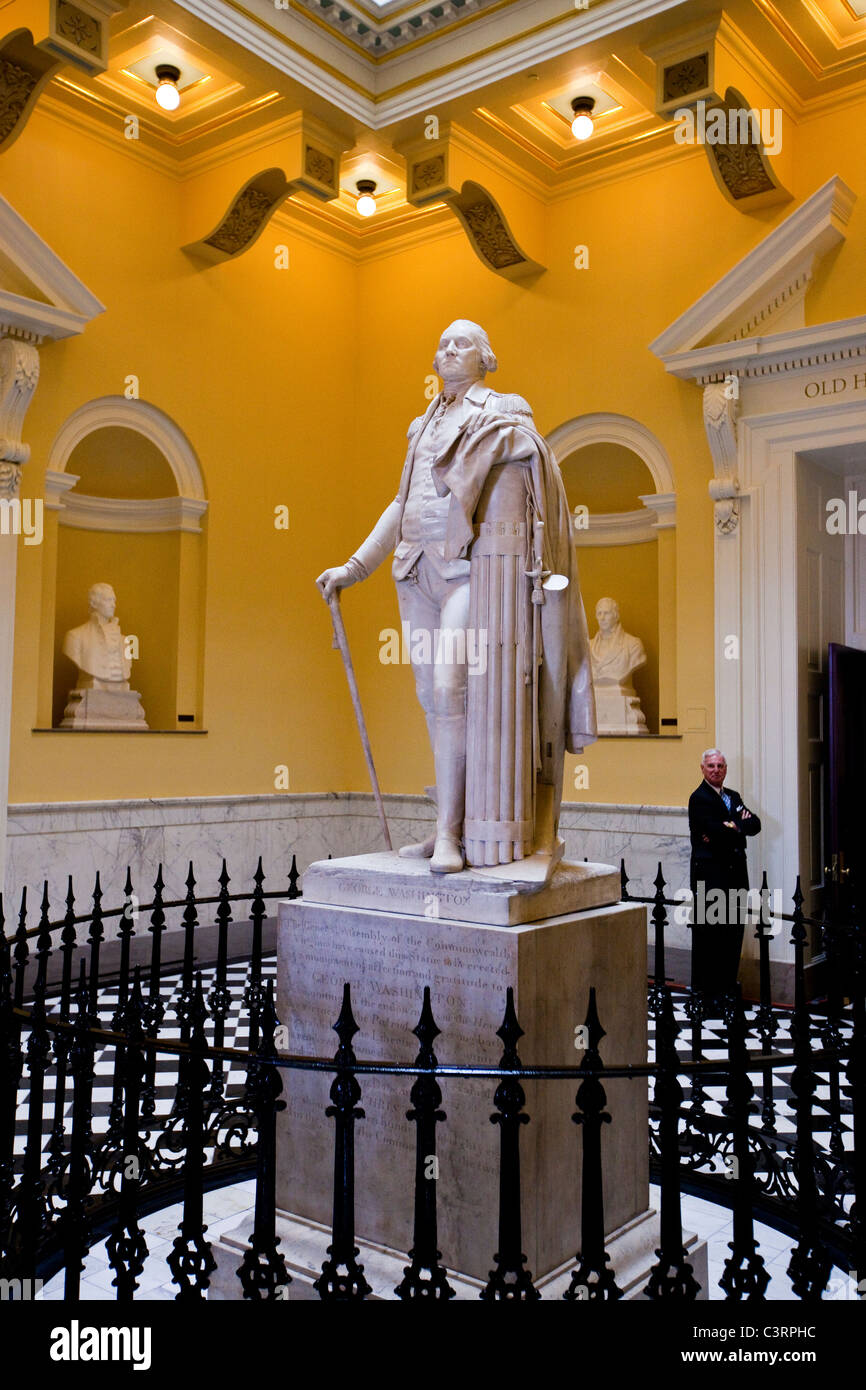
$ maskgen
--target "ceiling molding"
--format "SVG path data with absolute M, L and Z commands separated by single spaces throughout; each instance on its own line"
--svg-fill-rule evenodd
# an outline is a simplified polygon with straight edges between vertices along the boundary
M 92 319 L 105 311 L 105 307 L 87 288 L 4 197 L 0 196 L 0 250 L 46 299 L 47 303 L 0 288 L 0 328 L 30 337 L 56 339 L 73 336 L 81 332 Z
M 538 62 L 567 53 L 645 19 L 682 6 L 687 0 L 611 0 L 588 9 L 550 16 L 530 29 L 504 36 L 482 51 L 474 51 L 431 70 L 428 60 L 422 73 L 384 90 L 380 86 L 381 65 L 366 57 L 352 64 L 357 81 L 302 45 L 299 29 L 287 34 L 232 0 L 178 0 L 182 6 L 277 69 L 300 82 L 374 130 L 431 109 L 431 105 L 466 94 L 517 73 Z M 432 35 L 431 39 L 444 54 L 460 36 L 450 38 Z M 519 24 L 535 7 L 512 7 Z M 405 62 L 406 54 L 398 50 L 390 62 Z M 485 18 L 483 10 L 476 20 Z
M 837 176 L 833 177 L 793 212 L 650 344 L 650 350 L 667 365 L 668 359 L 706 344 L 708 340 L 729 342 L 750 332 L 757 325 L 766 326 L 798 305 L 802 324 L 802 301 L 817 259 L 842 240 L 857 195 Z

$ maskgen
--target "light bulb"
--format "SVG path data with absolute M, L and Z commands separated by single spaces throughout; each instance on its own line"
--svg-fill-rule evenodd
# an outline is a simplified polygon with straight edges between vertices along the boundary
M 179 69 L 173 65 L 163 64 L 156 68 L 156 75 L 158 83 L 155 95 L 157 104 L 164 110 L 172 111 L 178 108 L 180 101 L 180 95 L 177 85 L 180 75 Z
M 372 216 L 376 210 L 376 202 L 373 196 L 376 186 L 375 181 L 368 179 L 357 180 L 356 186 L 360 195 L 357 200 L 356 207 L 358 214 L 365 218 Z
M 594 128 L 592 114 L 596 100 L 590 96 L 582 95 L 572 99 L 571 104 L 574 116 L 571 126 L 572 133 L 577 140 L 584 141 L 590 138 Z

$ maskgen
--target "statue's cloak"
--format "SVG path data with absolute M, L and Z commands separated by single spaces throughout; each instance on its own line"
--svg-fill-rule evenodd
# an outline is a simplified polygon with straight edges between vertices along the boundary
M 534 601 L 540 602 L 541 670 L 539 693 L 539 737 L 543 780 L 560 780 L 562 751 L 577 753 L 598 737 L 587 624 L 580 591 L 569 507 L 560 470 L 545 439 L 536 431 L 530 414 L 494 412 L 488 398 L 486 410 L 477 413 L 431 469 L 439 496 L 451 494 L 445 546 L 446 560 L 468 555 L 475 536 L 474 514 L 490 469 L 497 464 L 518 464 L 525 468 L 534 522 L 542 522 L 541 560 L 544 572 L 566 576 L 569 585 L 558 591 L 541 588 L 537 577 Z

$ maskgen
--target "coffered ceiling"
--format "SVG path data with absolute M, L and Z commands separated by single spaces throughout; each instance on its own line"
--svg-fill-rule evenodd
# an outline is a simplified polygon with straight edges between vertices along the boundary
M 866 94 L 866 0 L 729 0 L 722 10 L 716 0 L 580 0 L 438 0 L 434 4 L 368 0 L 131 0 L 111 16 L 106 70 L 99 72 L 65 64 L 40 92 L 39 106 L 116 144 L 134 115 L 139 137 L 120 141 L 128 156 L 149 161 L 180 179 L 196 178 L 226 160 L 262 150 L 291 136 L 308 120 L 329 132 L 338 171 L 335 196 L 296 180 L 289 199 L 336 230 L 376 239 L 385 224 L 422 215 L 407 199 L 404 149 L 423 134 L 431 117 L 465 150 L 482 155 L 543 200 L 564 196 L 583 181 L 613 177 L 638 161 L 676 157 L 670 113 L 660 103 L 657 80 L 664 53 L 675 48 L 678 35 L 707 27 L 736 69 L 746 100 L 764 106 L 768 97 L 795 121 Z M 155 104 L 156 66 L 167 61 L 180 69 L 181 101 L 176 111 L 163 111 Z M 595 129 L 591 139 L 581 144 L 571 135 L 571 99 L 578 94 L 595 98 Z M 373 227 L 363 225 L 356 211 L 356 180 L 374 178 L 381 205 Z M 86 9 L 98 0 L 75 0 Z M 12 17 L 14 0 L 2 12 Z

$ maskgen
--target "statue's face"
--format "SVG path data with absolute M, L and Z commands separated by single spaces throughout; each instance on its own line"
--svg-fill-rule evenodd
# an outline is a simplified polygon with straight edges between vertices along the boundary
M 91 592 L 90 599 L 90 608 L 103 618 L 109 619 L 114 616 L 116 605 L 116 598 L 113 588 L 107 585 L 96 586 Z
M 464 321 L 455 321 L 442 333 L 433 366 L 446 384 L 481 381 L 485 374 L 481 350 L 469 324 Z
M 615 628 L 619 620 L 619 615 L 617 607 L 613 604 L 605 600 L 601 600 L 596 607 L 596 617 L 600 631 L 604 633 L 609 633 Z
M 712 754 L 701 763 L 703 775 L 710 784 L 715 787 L 723 786 L 727 770 L 727 762 L 722 754 Z

